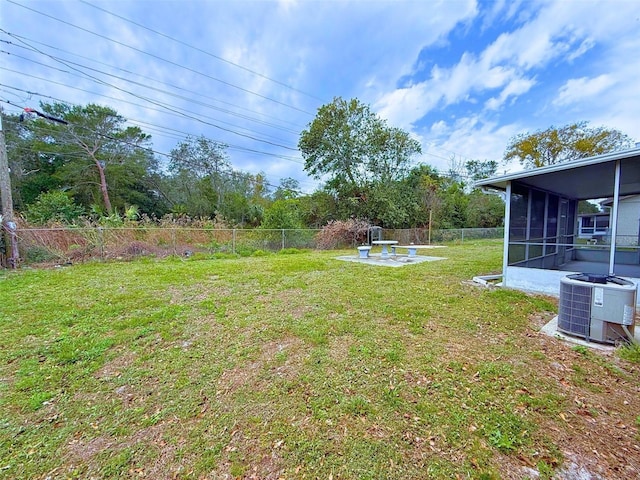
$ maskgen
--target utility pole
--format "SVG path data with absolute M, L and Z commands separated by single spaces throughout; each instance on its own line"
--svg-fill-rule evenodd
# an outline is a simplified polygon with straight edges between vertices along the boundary
M 16 269 L 19 258 L 19 254 L 16 231 L 16 225 L 14 221 L 13 204 L 10 178 L 3 125 L 2 121 L 3 111 L 0 106 L 0 200 L 2 209 L 2 213 L 0 225 L 0 235 L 4 234 L 6 239 L 7 251 L 9 258 L 9 264 L 11 268 Z

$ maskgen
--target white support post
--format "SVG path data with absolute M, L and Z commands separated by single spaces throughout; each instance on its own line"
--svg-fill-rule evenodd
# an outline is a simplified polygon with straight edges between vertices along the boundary
M 611 218 L 611 239 L 610 244 L 609 267 L 609 275 L 614 275 L 615 263 L 615 257 L 617 238 L 617 227 L 619 199 L 621 165 L 620 160 L 617 160 L 615 164 L 614 193 L 613 198 Z
M 505 197 L 505 217 L 504 234 L 503 257 L 502 282 L 502 286 L 507 286 L 507 279 L 508 257 L 509 252 L 510 222 L 511 193 L 512 187 L 512 181 L 507 182 Z
M 528 261 L 530 257 L 530 243 L 531 237 L 530 233 L 531 227 L 532 205 L 532 195 L 533 191 L 530 187 L 527 190 L 527 216 L 525 238 L 526 243 L 525 248 L 525 257 L 526 265 L 528 265 Z

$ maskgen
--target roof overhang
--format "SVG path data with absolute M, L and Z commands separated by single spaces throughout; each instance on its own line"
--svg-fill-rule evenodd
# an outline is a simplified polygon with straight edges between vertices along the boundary
M 566 197 L 581 200 L 610 197 L 614 193 L 615 167 L 617 161 L 621 161 L 621 168 L 620 195 L 627 195 L 640 194 L 640 148 L 617 152 L 514 173 L 490 178 L 476 182 L 475 186 L 505 190 L 508 183 L 514 181 L 541 190 L 559 194 Z

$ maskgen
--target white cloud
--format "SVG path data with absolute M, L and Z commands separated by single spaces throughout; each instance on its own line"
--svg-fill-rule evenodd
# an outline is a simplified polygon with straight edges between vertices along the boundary
M 517 133 L 520 127 L 519 125 L 503 125 L 489 121 L 481 115 L 472 115 L 463 117 L 449 124 L 443 121 L 434 122 L 425 133 L 424 137 L 428 139 L 423 141 L 423 155 L 421 161 L 434 166 L 440 170 L 446 170 L 450 167 L 451 159 L 464 162 L 468 160 L 496 160 L 500 162 L 506 145 L 509 139 Z M 501 163 L 500 172 L 510 167 Z
M 424 80 L 415 82 L 409 87 L 392 90 L 381 95 L 375 105 L 381 115 L 405 128 L 423 133 L 424 138 L 444 148 L 472 158 L 500 159 L 506 145 L 513 135 L 553 124 L 586 119 L 594 123 L 620 128 L 631 136 L 640 137 L 640 127 L 635 114 L 640 106 L 637 90 L 640 76 L 635 59 L 640 57 L 640 40 L 634 32 L 637 27 L 637 10 L 631 2 L 607 3 L 587 0 L 583 2 L 550 1 L 536 6 L 538 11 L 530 10 L 519 11 L 520 24 L 502 33 L 479 54 L 463 53 L 453 67 L 434 66 Z M 566 80 L 553 97 L 535 101 L 539 115 L 518 122 L 501 124 L 499 115 L 538 86 L 543 92 L 549 80 L 568 71 L 562 69 L 597 48 L 601 63 L 589 64 L 594 75 Z M 480 111 L 470 116 L 457 117 L 454 110 L 446 110 L 448 118 L 433 123 L 428 131 L 422 129 L 419 122 L 425 116 L 465 102 L 470 110 L 473 102 L 482 98 L 484 113 Z M 499 2 L 484 17 L 485 22 L 495 21 L 502 15 L 515 15 L 514 11 L 505 12 L 506 4 Z M 528 9 L 531 4 L 521 5 Z
M 516 78 L 509 83 L 500 93 L 499 97 L 492 97 L 485 103 L 485 107 L 489 110 L 496 110 L 503 106 L 509 97 L 517 97 L 527 92 L 536 84 L 536 80 L 525 78 Z
M 587 38 L 581 43 L 579 47 L 574 50 L 573 52 L 569 52 L 567 59 L 570 62 L 578 58 L 591 49 L 595 46 L 595 42 L 591 38 Z
M 435 66 L 432 70 L 430 78 L 426 81 L 417 83 L 409 87 L 395 90 L 379 99 L 375 106 L 379 114 L 394 124 L 401 125 L 406 128 L 423 117 L 428 112 L 438 106 L 452 105 L 464 100 L 473 101 L 472 97 L 473 93 L 502 88 L 505 90 L 499 95 L 500 104 L 510 96 L 516 96 L 527 91 L 533 85 L 533 81 L 525 78 L 518 78 L 515 71 L 504 66 L 487 64 L 483 59 L 478 59 L 470 54 L 464 54 L 459 63 L 452 68 L 446 69 Z
M 603 74 L 593 78 L 582 77 L 582 78 L 568 80 L 560 89 L 557 97 L 553 100 L 553 104 L 557 106 L 562 106 L 574 104 L 596 96 L 615 85 L 616 81 L 610 74 Z
M 129 1 L 96 3 L 191 45 L 261 73 L 256 75 L 79 3 L 35 1 L 27 5 L 194 70 L 188 71 L 31 13 L 12 3 L 3 2 L 2 28 L 203 94 L 190 102 L 139 87 L 134 90 L 159 102 L 187 109 L 197 120 L 138 107 L 70 89 L 76 86 L 95 92 L 105 88 L 82 78 L 7 58 L 6 66 L 20 71 L 3 82 L 79 104 L 94 102 L 110 105 L 126 116 L 260 150 L 269 149 L 201 123 L 223 121 L 239 126 L 230 128 L 295 147 L 298 139 L 296 133 L 312 120 L 318 107 L 336 96 L 361 98 L 395 126 L 403 127 L 445 158 L 448 151 L 476 159 L 500 159 L 507 141 L 514 134 L 578 120 L 611 126 L 640 139 L 640 97 L 637 93 L 640 77 L 636 59 L 640 58 L 637 2 L 629 1 L 567 0 L 477 2 L 473 0 L 439 1 L 308 1 L 290 0 L 247 2 L 164 1 L 154 3 Z M 272 166 L 272 157 L 244 155 L 233 151 L 237 168 L 259 169 L 282 178 L 289 172 L 302 176 L 299 163 L 284 161 Z M 200 103 L 213 104 L 259 118 L 262 123 L 223 114 Z M 427 47 L 441 59 L 447 51 L 458 52 L 433 66 L 423 54 Z M 168 151 L 176 141 L 155 136 L 157 150 Z M 193 71 L 257 92 L 260 96 L 227 86 Z M 262 98 L 269 97 L 309 113 L 304 113 Z M 145 104 L 118 91 L 111 96 Z M 38 81 L 27 75 L 36 75 L 61 83 Z M 265 75 L 295 88 L 294 90 L 266 79 Z M 120 87 L 133 89 L 132 85 L 114 80 Z M 535 110 L 523 112 L 526 105 L 534 105 Z M 263 124 L 286 125 L 286 130 Z

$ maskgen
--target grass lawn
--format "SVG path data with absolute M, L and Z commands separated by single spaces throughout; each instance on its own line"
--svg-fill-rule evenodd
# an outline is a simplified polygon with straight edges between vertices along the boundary
M 293 252 L 246 258 L 142 260 L 126 263 L 91 263 L 59 268 L 0 273 L 0 479 L 129 478 L 172 479 L 285 479 L 548 478 L 634 478 L 640 471 L 640 370 L 638 348 L 608 355 L 564 344 L 537 331 L 556 309 L 556 300 L 507 290 L 481 288 L 468 283 L 472 276 L 501 271 L 502 241 L 476 241 L 438 250 L 447 260 L 390 268 L 338 261 L 334 257 L 357 252 Z

